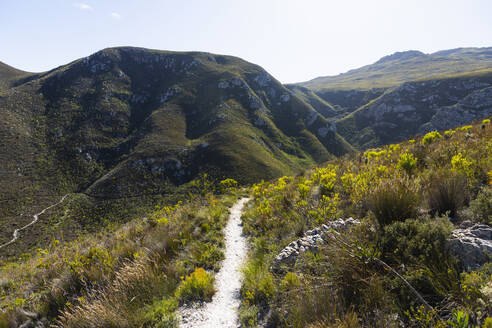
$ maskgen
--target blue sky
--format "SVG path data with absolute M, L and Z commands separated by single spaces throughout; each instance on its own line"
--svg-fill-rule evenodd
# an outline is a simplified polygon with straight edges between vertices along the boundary
M 492 46 L 492 0 L 338 0 L 207 0 L 83 0 L 79 1 L 59 0 L 0 0 L 0 61 L 20 69 L 38 72 L 53 68 L 107 47 L 127 45 L 178 51 L 195 50 L 234 55 L 260 65 L 284 83 L 308 80 L 318 76 L 333 75 L 374 62 L 382 56 L 398 51 L 413 49 L 429 52 L 451 48 L 473 46 L 477 47 Z

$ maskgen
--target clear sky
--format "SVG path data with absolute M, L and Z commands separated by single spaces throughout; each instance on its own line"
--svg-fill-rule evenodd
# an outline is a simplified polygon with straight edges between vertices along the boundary
M 333 75 L 374 62 L 381 57 L 397 51 L 413 49 L 428 53 L 444 49 L 473 46 L 477 47 L 492 46 L 492 0 L 240 0 L 83 0 L 79 1 L 61 0 L 0 0 L 0 61 L 20 69 L 36 72 L 48 70 L 107 47 L 127 45 L 169 50 L 193 50 L 234 55 L 260 65 L 282 82 L 296 82 L 308 80 L 318 76 Z

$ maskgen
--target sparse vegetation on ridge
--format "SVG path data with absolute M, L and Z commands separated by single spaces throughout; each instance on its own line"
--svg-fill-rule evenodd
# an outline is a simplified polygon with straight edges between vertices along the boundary
M 444 132 L 448 137 L 436 138 L 437 132 L 399 144 L 390 145 L 332 161 L 324 167 L 315 168 L 295 177 L 284 177 L 273 182 L 263 182 L 252 186 L 253 202 L 243 218 L 246 232 L 250 237 L 252 248 L 243 286 L 241 316 L 245 327 L 254 327 L 260 319 L 275 327 L 401 327 L 447 327 L 460 323 L 456 316 L 460 313 L 476 326 L 490 321 L 492 316 L 491 299 L 486 287 L 490 284 L 490 262 L 477 271 L 466 273 L 445 245 L 454 224 L 467 220 L 490 224 L 490 200 L 484 195 L 490 192 L 490 177 L 488 173 L 492 167 L 492 128 L 478 124 Z M 327 242 L 316 255 L 310 252 L 302 254 L 294 267 L 285 267 L 283 274 L 271 269 L 275 256 L 287 245 L 308 230 L 335 218 L 350 216 L 361 219 L 362 223 L 336 240 Z M 413 286 L 431 307 L 430 312 L 402 280 L 387 270 L 380 263 L 389 265 Z
M 409 81 L 457 76 L 468 74 L 471 72 L 490 72 L 490 68 L 492 64 L 492 56 L 490 56 L 490 48 L 461 48 L 427 54 L 417 51 L 411 51 L 397 52 L 391 55 L 385 56 L 375 63 L 335 76 L 319 77 L 309 81 L 298 84 L 317 91 L 325 89 L 344 90 L 367 90 L 375 88 L 388 88 Z

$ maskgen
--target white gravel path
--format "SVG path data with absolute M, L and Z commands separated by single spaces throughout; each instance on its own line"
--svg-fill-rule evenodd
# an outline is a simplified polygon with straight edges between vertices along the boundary
M 242 274 L 240 270 L 247 256 L 247 242 L 245 237 L 242 233 L 242 229 L 241 216 L 244 205 L 250 198 L 242 198 L 233 205 L 227 225 L 224 230 L 225 236 L 225 258 L 219 271 L 215 277 L 215 284 L 216 292 L 211 302 L 207 303 L 200 307 L 195 306 L 179 308 L 179 312 L 181 316 L 181 328 L 217 328 L 221 327 L 226 328 L 239 327 L 238 316 L 238 310 L 240 303 L 240 291 Z

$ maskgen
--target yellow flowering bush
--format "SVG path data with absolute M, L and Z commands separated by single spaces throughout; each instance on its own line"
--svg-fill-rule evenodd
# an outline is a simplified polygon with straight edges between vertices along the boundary
M 402 154 L 400 154 L 399 160 L 397 166 L 398 168 L 403 170 L 409 174 L 413 172 L 416 167 L 417 163 L 417 159 L 415 158 L 413 154 L 406 152 Z
M 428 145 L 437 140 L 441 138 L 442 138 L 442 136 L 439 132 L 435 131 L 434 131 L 427 133 L 422 139 L 421 143 L 423 144 L 421 145 Z
M 197 268 L 189 276 L 183 277 L 180 285 L 175 293 L 176 298 L 178 298 L 181 303 L 189 301 L 194 301 L 199 300 L 206 301 L 211 299 L 215 291 L 213 284 L 214 280 L 213 276 L 209 274 L 202 268 Z
M 471 170 L 472 162 L 466 159 L 461 152 L 456 155 L 452 157 L 451 161 L 452 167 L 454 171 L 461 172 L 467 175 L 471 175 Z

